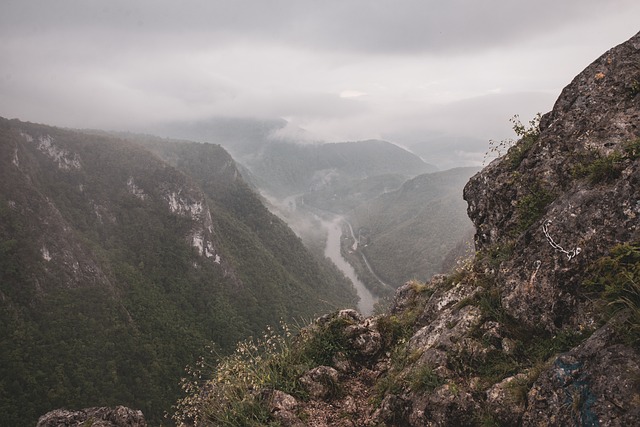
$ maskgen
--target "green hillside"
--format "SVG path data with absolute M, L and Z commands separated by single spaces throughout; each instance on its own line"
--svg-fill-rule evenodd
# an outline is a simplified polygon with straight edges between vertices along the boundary
M 122 404 L 142 409 L 153 426 L 176 399 L 184 366 L 192 363 L 210 342 L 222 353 L 230 351 L 237 340 L 261 332 L 266 324 L 309 317 L 336 307 L 352 306 L 356 298 L 344 279 L 312 257 L 285 224 L 269 213 L 240 177 L 230 156 L 218 146 L 193 144 L 173 145 L 166 153 L 167 162 L 141 146 L 121 138 L 0 119 L 0 425 L 34 424 L 38 416 L 52 409 L 62 407 L 74 408 Z
M 462 189 L 470 176 L 477 172 L 478 168 L 457 168 L 448 171 L 424 174 L 405 182 L 399 189 L 384 194 L 360 205 L 349 216 L 355 231 L 361 238 L 359 251 L 363 253 L 377 275 L 391 286 L 399 286 L 411 279 L 427 280 L 433 275 L 441 272 L 448 253 L 456 249 L 473 228 L 466 214 L 466 204 L 462 198 Z

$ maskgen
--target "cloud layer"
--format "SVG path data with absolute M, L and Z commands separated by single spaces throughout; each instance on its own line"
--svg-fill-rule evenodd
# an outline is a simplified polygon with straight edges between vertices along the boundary
M 167 121 L 206 119 L 213 116 L 270 118 L 283 117 L 315 139 L 340 140 L 385 137 L 407 146 L 444 136 L 486 139 L 504 137 L 509 130 L 508 118 L 517 112 L 524 117 L 548 110 L 564 85 L 597 56 L 636 33 L 640 6 L 636 0 L 587 0 L 519 2 L 505 1 L 343 0 L 339 1 L 283 0 L 100 1 L 60 0 L 54 1 L 4 0 L 0 6 L 0 115 L 65 126 L 137 129 Z

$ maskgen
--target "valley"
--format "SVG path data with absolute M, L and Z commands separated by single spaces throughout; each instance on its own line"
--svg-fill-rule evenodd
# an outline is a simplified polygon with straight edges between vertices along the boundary
M 368 316 L 372 314 L 376 303 L 378 300 L 357 276 L 355 270 L 342 255 L 341 246 L 341 241 L 343 238 L 343 229 L 344 219 L 337 217 L 330 221 L 326 220 L 322 220 L 322 225 L 327 233 L 325 255 L 351 280 L 355 287 L 359 298 L 358 309 L 363 315 Z

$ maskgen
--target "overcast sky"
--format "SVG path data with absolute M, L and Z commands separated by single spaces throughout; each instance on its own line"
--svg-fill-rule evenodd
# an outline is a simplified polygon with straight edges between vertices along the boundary
M 640 31 L 640 0 L 482 0 L 319 0 L 171 0 L 40 0 L 0 0 L 0 116 L 63 126 L 134 130 L 167 121 L 204 119 L 211 116 L 285 118 L 291 123 L 291 135 L 300 135 L 295 129 L 304 128 L 306 138 L 334 141 L 382 138 L 405 146 L 446 138 L 499 139 L 510 135 L 508 118 L 517 113 L 524 119 L 550 110 L 561 89 L 596 57 Z M 467 146 L 459 154 L 473 156 L 473 149 Z

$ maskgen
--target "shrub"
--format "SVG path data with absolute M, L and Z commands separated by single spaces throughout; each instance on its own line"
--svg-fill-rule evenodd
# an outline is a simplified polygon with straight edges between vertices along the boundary
M 514 250 L 514 242 L 510 240 L 497 244 L 493 245 L 480 253 L 480 258 L 492 269 L 497 270 L 503 262 L 511 258 L 513 254 Z
M 333 359 L 338 353 L 342 353 L 348 356 L 350 352 L 347 338 L 344 334 L 344 328 L 349 325 L 349 320 L 342 318 L 338 318 L 331 320 L 327 325 L 317 325 L 317 329 L 313 329 L 309 332 L 303 330 L 301 335 L 304 341 L 300 347 L 301 355 L 307 362 L 311 366 L 330 365 L 333 363 Z
M 223 357 L 211 351 L 217 361 L 213 367 L 201 358 L 195 368 L 188 368 L 189 378 L 182 378 L 182 388 L 185 396 L 177 402 L 173 419 L 177 425 L 189 425 L 250 426 L 267 425 L 270 419 L 270 414 L 261 390 L 277 389 L 299 397 L 305 393 L 298 379 L 308 365 L 308 361 L 293 343 L 292 336 L 287 326 L 283 324 L 280 332 L 269 328 L 261 338 L 244 340 L 238 344 L 234 353 Z
M 409 386 L 413 392 L 429 392 L 434 390 L 441 385 L 444 384 L 444 380 L 434 372 L 432 365 L 422 365 L 411 372 L 411 380 Z
M 598 260 L 591 269 L 591 274 L 586 283 L 599 297 L 601 301 L 603 314 L 607 320 L 622 311 L 628 313 L 621 331 L 629 343 L 637 347 L 640 343 L 640 243 L 626 243 L 613 247 L 609 255 Z
M 640 158 L 640 138 L 636 138 L 636 139 L 628 142 L 623 145 L 623 148 L 625 153 L 625 157 L 630 160 L 635 160 Z
M 623 158 L 620 154 L 615 153 L 605 156 L 603 156 L 596 152 L 592 155 L 596 158 L 588 163 L 582 163 L 575 166 L 573 170 L 573 176 L 579 178 L 586 177 L 591 184 L 596 184 L 606 182 L 610 182 L 618 178 L 621 172 L 620 163 Z
M 633 97 L 639 93 L 640 93 L 640 81 L 636 79 L 635 78 L 631 84 L 630 83 L 629 89 L 630 96 Z
M 515 229 L 516 233 L 520 233 L 526 230 L 543 216 L 547 207 L 555 198 L 553 193 L 545 188 L 539 183 L 535 183 L 530 189 L 529 193 L 517 200 L 516 207 L 519 219 Z
M 400 340 L 391 351 L 390 356 L 390 368 L 381 378 L 376 381 L 375 389 L 376 393 L 373 399 L 376 406 L 381 403 L 385 394 L 398 394 L 402 391 L 410 388 L 426 386 L 423 391 L 427 390 L 429 384 L 433 380 L 426 378 L 435 375 L 430 367 L 424 368 L 432 372 L 421 372 L 424 383 L 420 384 L 421 381 L 414 377 L 416 373 L 420 373 L 421 368 L 406 370 L 406 368 L 413 364 L 419 359 L 422 353 L 419 349 L 409 353 L 408 346 L 406 340 Z
M 585 157 L 589 160 L 584 160 L 575 166 L 572 171 L 573 178 L 586 178 L 592 184 L 611 182 L 620 177 L 623 167 L 624 161 L 633 161 L 640 158 L 640 138 L 622 143 L 622 152 L 615 152 L 604 156 L 594 149 Z
M 503 151 L 507 151 L 506 158 L 511 169 L 515 169 L 520 165 L 526 154 L 538 139 L 540 132 L 540 125 L 541 114 L 537 113 L 535 117 L 529 121 L 528 126 L 521 123 L 518 115 L 514 115 L 509 121 L 513 124 L 512 128 L 519 139 L 517 142 L 512 139 L 508 139 L 497 142 L 493 140 L 488 141 L 490 146 L 489 150 L 485 155 L 485 162 L 490 154 L 494 154 L 498 157 L 502 156 Z
M 241 341 L 232 354 L 225 356 L 212 352 L 216 360 L 213 366 L 201 359 L 195 369 L 188 369 L 189 377 L 182 380 L 182 386 L 185 396 L 177 402 L 173 419 L 177 425 L 255 426 L 268 425 L 272 421 L 266 399 L 269 390 L 279 390 L 299 398 L 307 398 L 307 394 L 299 380 L 304 373 L 317 366 L 332 364 L 333 358 L 339 353 L 349 356 L 350 352 L 347 340 L 343 332 L 351 320 L 338 316 L 324 323 L 318 323 L 303 329 L 294 337 L 286 324 L 282 323 L 280 331 L 268 328 L 261 338 Z

